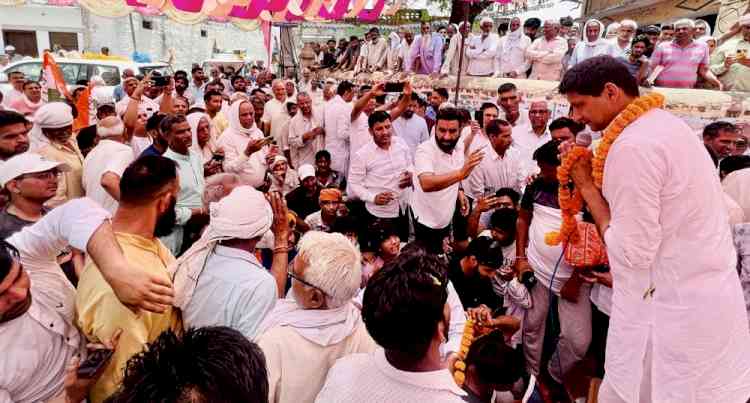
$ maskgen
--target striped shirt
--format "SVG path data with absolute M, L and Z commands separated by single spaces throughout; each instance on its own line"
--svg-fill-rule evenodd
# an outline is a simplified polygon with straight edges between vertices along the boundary
M 693 88 L 696 83 L 699 69 L 703 67 L 708 67 L 709 63 L 709 54 L 706 44 L 694 41 L 685 47 L 681 47 L 674 41 L 661 43 L 655 50 L 651 59 L 651 63 L 654 68 L 661 65 L 664 68 L 655 81 L 656 86 L 675 88 Z

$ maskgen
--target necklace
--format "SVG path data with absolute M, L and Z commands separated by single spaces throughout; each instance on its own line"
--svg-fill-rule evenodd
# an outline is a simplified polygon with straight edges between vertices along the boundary
M 570 171 L 575 163 L 581 159 L 591 159 L 592 175 L 596 187 L 601 190 L 604 174 L 604 167 L 609 152 L 612 145 L 625 128 L 652 109 L 663 107 L 665 97 L 658 93 L 651 93 L 644 96 L 638 97 L 616 116 L 604 131 L 603 135 L 594 155 L 585 147 L 575 146 L 564 158 L 557 170 L 557 178 L 559 182 L 558 195 L 562 218 L 561 230 L 545 233 L 545 244 L 553 246 L 565 242 L 577 243 L 579 237 L 577 221 L 575 217 L 581 210 L 583 206 L 583 198 L 579 190 L 570 187 Z

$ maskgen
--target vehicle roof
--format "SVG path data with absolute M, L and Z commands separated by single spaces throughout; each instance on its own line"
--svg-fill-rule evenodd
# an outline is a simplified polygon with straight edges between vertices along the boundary
M 97 59 L 67 58 L 55 58 L 56 63 L 72 63 L 87 64 L 106 65 L 134 67 L 168 66 L 168 64 L 162 62 L 140 63 L 128 60 Z M 32 62 L 42 62 L 42 58 L 32 58 L 30 59 L 26 59 L 13 62 L 7 65 L 4 70 L 20 64 Z

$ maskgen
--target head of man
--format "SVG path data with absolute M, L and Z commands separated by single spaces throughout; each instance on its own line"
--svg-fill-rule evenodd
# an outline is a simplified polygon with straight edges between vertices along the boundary
M 537 36 L 539 29 L 542 24 L 540 18 L 531 17 L 533 18 L 526 19 L 524 23 L 524 32 L 530 39 L 534 40 Z
M 290 97 L 294 95 L 296 91 L 296 87 L 293 81 L 292 80 L 288 80 L 284 82 L 285 87 L 285 91 L 287 96 Z
M 440 345 L 447 340 L 447 333 L 450 321 L 450 310 L 447 304 L 447 269 L 444 262 L 435 256 L 415 247 L 403 249 L 396 259 L 387 264 L 370 278 L 364 293 L 362 308 L 362 315 L 366 328 L 377 344 L 385 349 L 386 356 L 391 364 L 397 367 L 412 367 L 418 363 L 430 362 L 430 366 L 440 367 Z
M 436 119 L 435 140 L 438 147 L 444 152 L 448 154 L 452 154 L 459 140 L 461 128 L 460 125 L 460 117 L 458 111 L 454 108 L 444 108 L 438 111 Z
M 378 28 L 376 27 L 372 27 L 374 28 L 370 29 L 369 33 L 371 37 L 371 41 L 374 43 L 376 43 L 380 37 L 380 33 Z
M 5 188 L 10 195 L 10 205 L 16 204 L 33 205 L 40 208 L 46 202 L 54 196 L 58 188 L 59 173 L 70 171 L 70 165 L 47 159 L 35 153 L 23 153 L 9 159 L 3 164 L 3 171 L 0 175 L 0 189 Z
M 338 233 L 327 233 L 316 231 L 310 231 L 301 238 L 298 244 L 298 254 L 291 264 L 292 294 L 298 305 L 307 310 L 317 310 L 336 309 L 348 303 L 358 293 L 361 282 L 361 256 L 358 250 L 346 236 Z
M 420 31 L 422 35 L 429 35 L 431 31 L 431 28 L 429 23 L 427 22 L 422 22 L 420 26 Z
M 591 20 L 586 23 L 585 28 L 585 32 L 586 38 L 588 42 L 595 42 L 601 38 L 602 29 L 602 25 L 599 21 L 595 20 Z
M 297 96 L 297 105 L 299 109 L 303 116 L 308 117 L 312 116 L 312 102 L 311 98 L 308 93 L 304 92 L 300 92 Z
M 401 242 L 396 228 L 392 223 L 385 220 L 377 219 L 368 227 L 368 237 L 370 240 L 370 250 L 374 251 L 375 255 L 380 258 L 386 263 L 391 261 L 397 257 L 400 252 L 401 246 Z
M 202 84 L 206 78 L 204 72 L 203 68 L 199 67 L 200 66 L 196 66 L 191 69 L 191 73 L 193 81 L 197 84 Z
M 351 50 L 356 50 L 360 48 L 360 41 L 358 37 L 356 36 L 352 36 L 349 41 L 348 44 L 348 48 L 353 49 Z
M 540 133 L 544 132 L 547 128 L 547 124 L 550 118 L 551 114 L 547 101 L 542 99 L 538 100 L 531 101 L 529 109 L 529 118 L 532 128 L 536 133 Z
M 512 83 L 504 83 L 498 89 L 498 94 L 497 103 L 504 111 L 506 116 L 511 122 L 515 122 L 520 115 L 519 107 L 521 102 L 521 99 L 517 92 L 517 87 Z
M 236 92 L 240 92 L 243 93 L 246 91 L 247 87 L 247 82 L 243 76 L 237 75 L 233 76 L 233 77 L 231 82 L 232 86 Z
M 574 24 L 572 17 L 568 16 L 564 16 L 566 17 L 561 17 L 559 20 L 560 28 L 559 35 L 562 37 L 567 37 L 569 32 L 570 32 L 571 28 Z
M 504 247 L 511 245 L 515 240 L 516 232 L 517 208 L 518 200 L 520 197 L 518 193 L 511 189 L 503 188 L 510 193 L 500 196 L 495 196 L 502 200 L 503 207 L 499 207 L 492 213 L 490 221 L 490 227 L 492 238 L 500 243 Z
M 139 82 L 137 78 L 133 77 L 129 77 L 124 80 L 122 84 L 124 92 L 129 96 L 132 96 L 133 93 L 138 86 Z
M 402 114 L 402 118 L 407 119 L 407 120 L 411 119 L 419 108 L 419 97 L 416 93 L 412 93 L 411 98 L 406 108 Z M 404 96 L 406 95 L 401 95 Z
M 640 59 L 651 46 L 651 42 L 646 35 L 639 35 L 634 38 L 631 45 L 631 57 L 636 60 Z
M 315 171 L 317 176 L 325 177 L 332 173 L 331 164 L 331 154 L 326 150 L 321 150 L 316 153 L 315 158 Z
M 639 96 L 639 90 L 636 80 L 629 72 L 624 64 L 613 58 L 606 56 L 596 56 L 577 64 L 566 72 L 559 86 L 560 93 L 566 95 L 571 107 L 571 118 L 580 123 L 587 125 L 594 131 L 604 130 L 611 121 L 635 98 Z
M 674 34 L 676 42 L 683 44 L 687 44 L 693 40 L 693 35 L 695 28 L 695 22 L 690 19 L 682 19 L 675 22 L 674 25 L 675 30 Z
M 735 151 L 736 143 L 740 139 L 740 134 L 735 125 L 731 123 L 723 121 L 717 121 L 706 126 L 703 131 L 703 138 L 704 144 L 714 152 L 720 159 L 728 157 Z
M 464 275 L 485 281 L 490 281 L 494 276 L 496 271 L 501 267 L 503 262 L 502 247 L 499 242 L 490 237 L 482 236 L 472 240 L 467 249 L 464 264 Z
M 34 81 L 26 81 L 23 85 L 23 92 L 26 97 L 32 102 L 36 103 L 41 101 L 42 94 L 41 91 L 41 87 L 39 83 Z
M 68 104 L 60 102 L 53 102 L 42 105 L 35 114 L 35 122 L 41 129 L 44 136 L 52 142 L 58 144 L 65 144 L 72 138 L 73 130 L 73 116 L 71 107 Z
M 175 207 L 180 188 L 177 173 L 177 167 L 174 161 L 161 156 L 145 156 L 135 160 L 125 170 L 120 181 L 120 188 L 121 198 L 118 209 L 115 215 L 115 220 L 126 211 L 131 215 L 135 214 L 152 227 L 154 237 L 161 237 L 171 234 L 177 221 Z
M 546 40 L 549 41 L 553 40 L 554 38 L 558 36 L 560 29 L 559 23 L 553 20 L 545 20 L 543 28 L 543 33 Z
M 374 111 L 368 118 L 368 124 L 370 133 L 373 137 L 373 140 L 378 147 L 386 150 L 390 147 L 392 140 L 392 128 L 390 116 L 387 112 L 381 111 Z
M 482 395 L 488 394 L 491 396 L 494 391 L 508 391 L 512 389 L 514 384 L 523 376 L 524 358 L 521 352 L 507 345 L 503 334 L 500 330 L 496 330 L 477 339 L 471 345 L 465 359 L 466 369 L 466 376 L 465 387 Z
M 188 113 L 189 107 L 189 102 L 186 97 L 179 96 L 173 97 L 173 111 L 175 114 L 179 114 L 183 115 Z
M 126 129 L 123 122 L 119 117 L 113 116 L 108 116 L 98 121 L 96 127 L 97 131 L 97 135 L 100 139 L 104 140 L 104 139 L 123 142 Z
M 336 48 L 336 41 L 333 39 L 329 39 L 327 42 L 327 47 L 329 52 L 335 52 Z
M 660 35 L 660 28 L 654 25 L 649 25 L 644 31 L 644 33 L 650 42 L 650 44 L 654 45 L 658 42 Z
M 659 40 L 660 42 L 671 41 L 674 39 L 675 32 L 675 28 L 673 24 L 662 25 Z
M 567 117 L 560 117 L 550 123 L 549 128 L 552 139 L 560 142 L 564 142 L 570 140 L 575 140 L 576 135 L 584 128 L 582 125 Z
M 699 19 L 695 21 L 694 38 L 696 39 L 706 35 L 707 32 L 709 28 L 708 23 L 704 20 Z
M 188 76 L 179 76 L 175 74 L 174 78 L 175 84 L 175 90 L 176 90 L 178 94 L 183 94 L 185 90 L 189 87 L 189 81 L 187 77 Z
M 167 115 L 160 113 L 156 113 L 149 117 L 144 112 L 143 114 L 139 113 L 138 122 L 136 125 L 136 130 L 142 121 L 144 130 L 152 139 L 154 142 L 166 148 L 168 144 L 167 138 L 167 134 L 162 133 L 160 129 L 160 123 Z
M 318 189 L 318 184 L 316 174 L 316 168 L 309 164 L 304 164 L 297 169 L 301 185 L 305 189 L 307 194 L 311 195 L 315 193 Z M 316 162 L 318 160 L 316 157 Z M 329 163 L 330 165 L 330 158 Z
M 204 100 L 205 104 L 206 112 L 210 114 L 214 114 L 218 113 L 221 109 L 223 100 L 222 95 L 220 92 L 213 90 L 208 90 L 204 95 Z
M 31 284 L 29 276 L 23 268 L 20 261 L 20 255 L 17 249 L 12 245 L 3 240 L 0 240 L 0 324 L 16 318 L 26 313 L 31 305 L 30 285 Z
M 160 126 L 161 130 L 168 134 L 167 138 L 169 147 L 173 151 L 182 155 L 188 155 L 190 147 L 192 146 L 192 135 L 189 124 L 184 115 L 167 115 L 161 123 Z
M 512 126 L 506 121 L 498 119 L 494 119 L 486 122 L 484 129 L 494 150 L 500 155 L 505 155 L 505 153 L 512 144 Z
M 493 120 L 498 119 L 499 115 L 499 109 L 495 104 L 487 102 L 482 104 L 480 109 L 482 118 L 481 123 L 481 128 L 486 128 L 488 123 Z
M 448 102 L 449 94 L 446 88 L 441 87 L 439 88 L 435 88 L 432 92 L 429 97 L 429 102 L 433 109 L 437 111 L 443 103 Z
M 487 36 L 492 32 L 494 25 L 494 24 L 491 18 L 486 17 L 481 20 L 480 24 L 480 28 L 482 32 L 482 36 Z
M 336 93 L 336 88 L 335 84 L 327 83 L 323 86 L 322 96 L 323 94 L 323 99 L 325 102 L 329 101 L 335 97 Z
M 98 122 L 109 116 L 117 116 L 116 111 L 114 104 L 110 103 L 100 104 L 97 108 L 96 117 Z
M 635 34 L 638 27 L 637 23 L 635 21 L 626 19 L 620 22 L 620 26 L 618 30 L 618 39 L 624 43 L 626 42 L 630 42 Z
M 25 152 L 29 149 L 29 139 L 28 134 L 32 127 L 30 122 L 21 114 L 14 111 L 0 110 L 0 160 L 5 160 L 15 155 Z
M 343 196 L 340 190 L 335 188 L 326 188 L 321 190 L 319 197 L 319 205 L 321 209 L 321 215 L 324 220 L 330 220 L 335 218 L 343 202 Z
M 354 86 L 351 82 L 347 81 L 343 81 L 338 84 L 337 91 L 337 95 L 341 97 L 345 102 L 351 102 L 353 98 L 355 93 Z
M 255 123 L 255 111 L 252 103 L 245 101 L 240 101 L 241 103 L 238 108 L 238 119 L 240 124 L 243 128 L 248 129 L 252 128 Z
M 14 89 L 20 92 L 23 92 L 23 86 L 26 81 L 24 73 L 19 71 L 12 71 L 8 73 L 8 78 L 10 83 Z
M 404 39 L 408 45 L 412 43 L 414 38 L 414 34 L 410 31 L 406 31 L 404 34 Z
M 557 183 L 557 168 L 560 164 L 558 153 L 559 141 L 551 140 L 535 150 L 533 154 L 533 158 L 536 162 L 540 170 L 540 174 L 539 176 L 544 183 L 551 184 Z
M 260 95 L 255 95 L 250 98 L 250 103 L 253 108 L 253 113 L 256 119 L 256 124 L 258 120 L 259 121 L 263 114 L 265 106 L 265 96 L 258 94 Z
M 148 348 L 128 361 L 119 390 L 108 400 L 112 403 L 162 402 L 218 402 L 231 403 L 268 401 L 268 377 L 265 358 L 260 348 L 236 330 L 226 327 L 187 328 L 181 336 L 167 330 L 158 336 Z

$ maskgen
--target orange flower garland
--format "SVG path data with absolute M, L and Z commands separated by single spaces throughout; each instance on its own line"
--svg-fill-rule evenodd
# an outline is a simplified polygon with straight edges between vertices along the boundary
M 581 158 L 590 158 L 592 166 L 592 176 L 596 187 L 601 189 L 603 180 L 605 163 L 611 146 L 624 129 L 651 109 L 663 107 L 665 97 L 657 92 L 640 97 L 629 104 L 607 127 L 593 157 L 588 149 L 580 146 L 574 146 L 572 150 L 566 154 L 557 171 L 557 176 L 559 183 L 559 203 L 562 215 L 562 224 L 559 232 L 550 232 L 545 235 L 545 244 L 552 246 L 558 245 L 562 242 L 577 242 L 579 234 L 577 222 L 575 216 L 583 209 L 583 197 L 574 187 L 572 191 L 568 185 L 571 181 L 570 176 L 570 171 L 575 163 Z
M 473 319 L 467 318 L 465 323 L 464 332 L 462 337 L 460 350 L 458 354 L 459 358 L 454 364 L 454 372 L 453 376 L 456 383 L 459 387 L 462 387 L 465 381 L 465 377 L 466 365 L 464 360 L 466 359 L 470 347 L 474 339 L 474 327 L 475 323 Z

